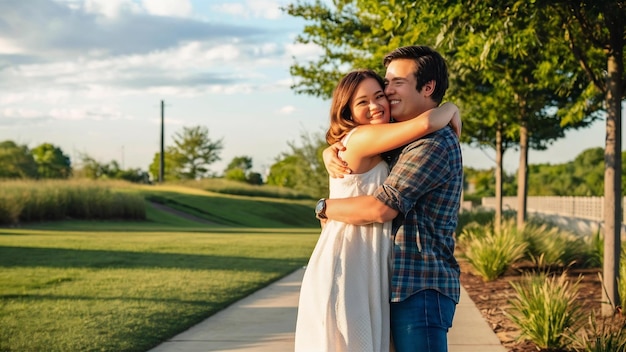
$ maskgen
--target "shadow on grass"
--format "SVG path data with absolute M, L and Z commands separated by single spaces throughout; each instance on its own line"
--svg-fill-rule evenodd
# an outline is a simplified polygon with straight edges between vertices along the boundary
M 278 259 L 252 258 L 246 257 L 167 253 L 139 252 L 99 250 L 84 250 L 57 248 L 43 248 L 3 246 L 0 249 L 0 268 L 23 267 L 79 268 L 148 268 L 171 269 L 214 270 L 269 272 L 284 271 L 285 266 L 296 268 L 300 263 L 305 262 L 307 258 Z

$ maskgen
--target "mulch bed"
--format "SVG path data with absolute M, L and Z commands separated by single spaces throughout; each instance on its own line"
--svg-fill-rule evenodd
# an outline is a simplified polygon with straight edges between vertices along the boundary
M 508 303 L 515 297 L 515 292 L 510 283 L 521 280 L 523 270 L 512 268 L 504 276 L 489 282 L 484 282 L 481 277 L 472 274 L 470 265 L 460 259 L 461 269 L 461 281 L 462 285 L 485 319 L 496 334 L 505 348 L 512 352 L 535 352 L 539 350 L 535 344 L 529 341 L 520 341 L 516 338 L 520 335 L 520 330 L 503 312 L 512 306 Z M 574 281 L 581 279 L 578 285 L 579 300 L 587 317 L 594 311 L 598 317 L 601 308 L 602 290 L 601 281 L 598 275 L 600 269 L 569 269 L 568 276 Z

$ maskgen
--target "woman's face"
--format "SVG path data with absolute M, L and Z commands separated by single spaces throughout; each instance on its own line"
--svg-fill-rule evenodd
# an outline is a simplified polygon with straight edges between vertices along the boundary
M 390 119 L 390 110 L 389 103 L 383 89 L 375 78 L 367 78 L 359 84 L 354 94 L 351 99 L 350 106 L 353 121 L 360 125 L 369 124 L 377 124 L 388 123 Z

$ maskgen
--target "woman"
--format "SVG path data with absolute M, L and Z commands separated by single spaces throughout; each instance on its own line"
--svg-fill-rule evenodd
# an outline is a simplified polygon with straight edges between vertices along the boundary
M 378 351 L 390 351 L 389 314 L 389 269 L 391 257 L 391 223 L 379 223 L 357 226 L 334 221 L 327 221 L 309 261 L 302 283 L 296 329 L 295 348 L 296 352 L 311 351 L 352 351 L 357 352 Z M 383 160 L 381 153 L 400 147 L 416 139 L 446 126 L 453 117 L 460 131 L 458 109 L 452 104 L 445 104 L 409 121 L 391 124 L 389 103 L 384 93 L 384 80 L 372 70 L 358 70 L 349 73 L 340 81 L 333 94 L 327 142 L 331 144 L 340 141 L 346 147 L 341 156 L 351 167 L 353 174 L 338 178 L 330 178 L 330 198 L 339 198 L 370 194 L 384 181 L 389 172 L 387 163 Z

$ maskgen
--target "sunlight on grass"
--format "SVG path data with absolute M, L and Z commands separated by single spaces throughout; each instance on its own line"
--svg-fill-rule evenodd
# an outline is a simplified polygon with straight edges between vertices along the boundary
M 319 233 L 319 229 L 214 229 L 201 232 L 158 232 L 151 228 L 140 231 L 141 224 L 129 225 L 134 230 L 129 232 L 112 230 L 98 231 L 100 224 L 95 222 L 64 222 L 78 226 L 92 226 L 90 231 L 53 229 L 62 224 L 45 224 L 33 229 L 0 229 L 0 296 L 0 350 L 33 351 L 37 350 L 56 351 L 98 350 L 103 351 L 144 351 L 207 317 L 229 304 L 306 264 Z

